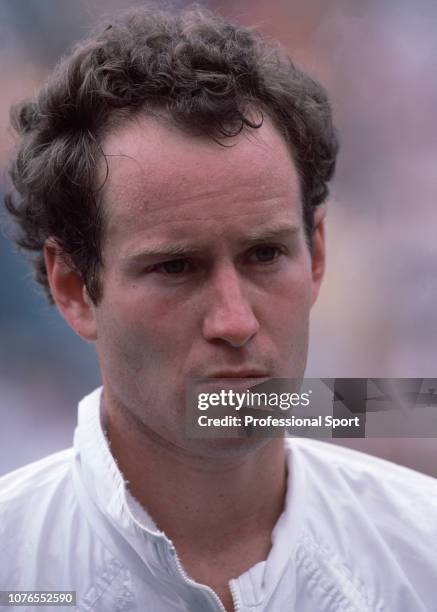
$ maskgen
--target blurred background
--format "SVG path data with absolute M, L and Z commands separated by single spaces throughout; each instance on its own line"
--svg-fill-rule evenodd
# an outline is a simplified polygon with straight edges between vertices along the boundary
M 437 255 L 437 118 L 437 2 L 428 0 L 200 0 L 203 4 L 240 23 L 254 26 L 282 42 L 295 62 L 324 84 L 330 95 L 342 143 L 337 172 L 331 191 L 328 218 L 328 270 L 320 298 L 313 311 L 308 377 L 435 377 L 437 345 L 436 285 Z M 93 348 L 73 335 L 33 282 L 31 270 L 5 237 L 0 236 L 1 287 L 0 294 L 0 474 L 71 444 L 78 400 L 100 382 Z M 14 148 L 14 137 L 9 128 L 9 105 L 34 94 L 59 59 L 77 39 L 87 36 L 97 22 L 109 20 L 112 12 L 142 3 L 137 1 L 107 0 L 0 0 L 0 191 L 3 196 L 7 179 L 7 165 Z M 437 440 L 376 440 L 356 442 L 341 441 L 437 475 Z

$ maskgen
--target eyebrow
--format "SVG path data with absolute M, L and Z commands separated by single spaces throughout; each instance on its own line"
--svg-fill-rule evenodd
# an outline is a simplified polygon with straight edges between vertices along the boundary
M 157 243 L 148 245 L 137 252 L 128 255 L 124 258 L 127 263 L 134 264 L 148 258 L 184 257 L 195 256 L 206 249 L 200 245 L 196 245 L 189 241 L 180 241 L 176 243 Z M 241 245 L 249 246 L 255 243 L 263 243 L 288 236 L 293 236 L 299 233 L 300 227 L 295 225 L 287 224 L 277 224 L 279 225 L 270 226 L 263 228 L 258 228 L 251 230 L 247 230 L 243 238 L 238 241 Z
M 278 225 L 269 226 L 265 228 L 257 228 L 253 230 L 248 230 L 245 237 L 244 242 L 252 242 L 272 240 L 282 237 L 288 234 L 293 235 L 299 233 L 300 229 L 300 226 L 288 224 L 276 224 Z

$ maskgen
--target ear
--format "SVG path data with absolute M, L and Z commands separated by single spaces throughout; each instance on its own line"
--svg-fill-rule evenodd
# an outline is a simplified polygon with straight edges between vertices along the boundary
M 95 307 L 89 296 L 81 275 L 68 262 L 68 258 L 63 254 L 59 245 L 52 239 L 48 239 L 44 246 L 44 256 L 47 273 L 52 296 L 60 312 L 70 326 L 79 336 L 88 341 L 95 341 L 97 337 Z
M 325 269 L 325 227 L 326 207 L 323 205 L 316 208 L 314 215 L 314 230 L 312 238 L 312 304 L 313 306 L 318 296 Z

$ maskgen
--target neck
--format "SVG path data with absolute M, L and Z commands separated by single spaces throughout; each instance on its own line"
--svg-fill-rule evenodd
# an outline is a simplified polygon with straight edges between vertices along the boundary
M 283 440 L 278 438 L 269 440 L 263 445 L 237 456 L 225 452 L 209 456 L 204 452 L 192 453 L 173 444 L 166 443 L 143 428 L 133 426 L 125 412 L 115 408 L 105 400 L 107 431 L 111 446 L 111 451 L 133 495 L 149 513 L 157 525 L 175 544 L 178 549 L 189 548 L 191 553 L 221 550 L 258 539 L 258 560 L 265 559 L 270 548 L 272 530 L 283 508 L 286 486 L 286 466 Z

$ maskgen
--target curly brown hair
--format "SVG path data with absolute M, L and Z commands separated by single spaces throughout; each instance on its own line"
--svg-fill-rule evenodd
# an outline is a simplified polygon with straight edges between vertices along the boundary
M 255 129 L 261 125 L 263 114 L 267 114 L 282 134 L 290 148 L 300 176 L 305 226 L 309 244 L 313 229 L 314 209 L 328 197 L 327 183 L 333 176 L 338 145 L 327 95 L 321 86 L 294 65 L 282 49 L 251 29 L 229 23 L 204 8 L 195 5 L 181 10 L 137 9 L 124 14 L 101 33 L 78 44 L 70 55 L 62 60 L 34 100 L 22 102 L 11 109 L 12 124 L 20 136 L 19 148 L 10 170 L 12 186 L 5 198 L 6 208 L 19 222 L 15 242 L 31 254 L 37 281 L 42 284 L 52 302 L 43 255 L 43 246 L 48 238 L 53 238 L 70 263 L 81 274 L 93 303 L 98 304 L 102 294 L 100 275 L 102 263 L 102 218 L 101 185 L 96 184 L 96 166 L 104 154 L 100 146 L 103 134 L 136 112 L 152 113 L 157 108 L 183 129 L 204 134 L 220 142 L 244 129 Z M 262 119 L 254 121 L 253 109 Z

